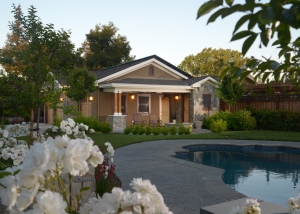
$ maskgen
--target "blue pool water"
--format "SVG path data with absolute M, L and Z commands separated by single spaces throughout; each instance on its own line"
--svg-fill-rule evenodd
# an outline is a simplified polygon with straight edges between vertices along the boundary
M 284 206 L 286 206 L 286 201 L 291 197 L 299 196 L 300 183 L 299 185 L 300 167 L 300 154 L 300 150 L 286 148 L 284 147 L 266 147 L 256 146 L 244 147 L 238 146 L 200 145 L 198 146 L 188 146 L 186 147 L 190 152 L 177 153 L 174 157 L 210 166 L 224 169 L 223 179 L 224 183 L 239 192 L 247 196 L 260 199 Z

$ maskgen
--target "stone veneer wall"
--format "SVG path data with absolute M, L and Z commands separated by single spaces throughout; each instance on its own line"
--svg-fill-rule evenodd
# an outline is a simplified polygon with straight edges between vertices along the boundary
M 213 85 L 209 83 L 205 83 L 200 86 L 202 87 L 194 88 L 194 89 L 191 94 L 190 111 L 190 121 L 202 121 L 205 117 L 209 116 L 218 112 L 219 110 L 219 99 L 216 94 L 216 87 Z M 201 106 L 201 102 L 203 101 L 202 95 L 204 94 L 211 94 L 212 109 L 210 110 L 209 111 L 209 115 L 208 114 L 208 110 L 204 108 L 202 104 Z
M 126 119 L 127 115 L 109 115 L 109 118 L 110 124 L 112 128 L 112 132 L 116 132 L 123 133 L 125 128 L 126 128 Z

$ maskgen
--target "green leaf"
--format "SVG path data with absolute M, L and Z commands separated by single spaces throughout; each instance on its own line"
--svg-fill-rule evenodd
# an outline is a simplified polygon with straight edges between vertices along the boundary
M 250 3 L 249 3 L 242 5 L 239 9 L 239 11 L 244 12 L 249 11 L 253 12 L 256 6 L 257 7 L 262 7 L 262 4 Z
M 90 189 L 90 187 L 84 187 L 80 188 L 80 193 L 86 191 Z
M 14 176 L 18 174 L 20 171 L 21 170 L 18 170 L 13 173 Z
M 260 35 L 261 40 L 264 46 L 267 47 L 269 40 L 267 37 L 267 30 L 265 30 L 261 32 Z
M 271 6 L 267 7 L 267 8 L 260 11 L 259 16 L 260 22 L 264 24 L 268 24 L 272 23 L 275 19 L 276 15 L 273 7 Z
M 197 19 L 204 15 L 208 13 L 212 10 L 219 6 L 221 6 L 223 2 L 223 0 L 218 0 L 214 1 L 209 1 L 205 3 L 202 5 L 201 6 L 198 10 L 197 16 L 196 19 Z
M 232 68 L 228 67 L 222 71 L 220 76 L 220 80 L 222 80 L 227 73 L 227 72 Z
M 233 4 L 234 0 L 225 0 L 228 6 L 231 6 Z
M 238 8 L 242 5 L 239 4 L 237 4 L 229 8 L 226 9 L 228 10 L 225 10 L 222 14 L 222 18 L 224 18 L 229 15 L 238 11 Z
M 248 14 L 240 18 L 238 22 L 236 23 L 235 28 L 233 32 L 233 35 L 245 22 L 249 19 L 251 19 L 249 18 L 253 15 L 252 14 Z
M 285 47 L 289 44 L 291 39 L 290 28 L 289 26 L 283 23 L 281 23 L 278 27 L 277 31 L 278 33 L 278 39 L 280 43 L 281 47 Z
M 262 80 L 262 82 L 266 82 L 265 81 L 269 76 L 271 73 L 272 72 L 264 72 Z
M 240 81 L 242 81 L 253 71 L 251 70 L 252 71 L 247 71 L 243 72 L 240 76 Z
M 254 27 L 258 22 L 258 14 L 253 14 L 249 20 L 248 26 L 248 30 L 250 30 L 254 28 Z
M 272 46 L 279 45 L 280 44 L 279 40 L 277 40 L 273 42 L 272 45 Z
M 225 8 L 221 8 L 221 9 L 217 11 L 213 14 L 211 15 L 207 22 L 208 25 L 210 22 L 214 22 L 224 11 L 225 10 L 227 9 Z
M 2 179 L 4 177 L 11 175 L 11 173 L 9 172 L 0 172 L 0 179 Z
M 231 41 L 233 41 L 249 36 L 256 35 L 258 35 L 250 31 L 241 31 L 232 36 Z
M 242 48 L 242 53 L 245 57 L 245 55 L 249 49 L 252 45 L 256 38 L 258 34 L 255 34 L 254 32 L 254 34 L 247 38 L 244 42 Z

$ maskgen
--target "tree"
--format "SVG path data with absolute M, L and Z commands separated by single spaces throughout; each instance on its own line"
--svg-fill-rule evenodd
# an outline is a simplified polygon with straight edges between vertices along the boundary
M 234 4 L 234 0 L 210 0 L 201 5 L 197 14 L 197 19 L 208 13 L 214 9 L 220 7 L 222 7 L 212 14 L 208 20 L 207 24 L 213 22 L 219 17 L 224 18 L 232 14 L 240 12 L 247 13 L 238 20 L 233 31 L 232 41 L 246 38 L 242 47 L 242 54 L 245 55 L 255 40 L 259 37 L 260 39 L 260 47 L 264 46 L 266 47 L 273 37 L 275 40 L 272 44 L 272 46 L 277 46 L 279 50 L 278 57 L 284 57 L 284 62 L 280 63 L 274 60 L 264 58 L 264 61 L 259 59 L 253 59 L 249 61 L 244 69 L 237 67 L 228 68 L 224 70 L 221 76 L 223 77 L 226 73 L 231 75 L 234 79 L 238 78 L 241 82 L 250 72 L 255 72 L 255 78 L 262 76 L 262 81 L 266 81 L 269 76 L 274 76 L 275 81 L 290 79 L 296 80 L 296 82 L 300 82 L 300 70 L 299 66 L 300 58 L 300 36 L 292 41 L 292 38 L 290 28 L 299 29 L 300 25 L 300 16 L 298 15 L 300 11 L 300 1 L 296 0 L 271 0 L 265 3 L 255 0 L 247 0 L 242 4 Z M 247 29 L 238 31 L 241 27 L 248 22 Z
M 183 70 L 189 73 L 195 77 L 202 76 L 208 76 L 206 75 L 215 76 L 220 76 L 222 70 L 223 70 L 227 67 L 236 66 L 240 67 L 245 64 L 248 60 L 247 58 L 243 58 L 242 54 L 240 52 L 233 50 L 219 48 L 221 49 L 204 48 L 201 52 L 195 55 L 192 54 L 184 58 L 184 59 L 178 67 Z
M 87 68 L 83 67 L 79 68 L 75 68 L 72 72 L 67 79 L 67 83 L 68 87 L 66 90 L 66 95 L 70 98 L 78 102 L 78 111 L 79 109 L 79 102 L 82 100 L 92 92 L 94 92 L 97 88 L 95 85 L 96 78 L 94 74 L 90 72 Z
M 92 28 L 89 33 L 90 34 L 86 34 L 86 39 L 82 45 L 83 56 L 86 60 L 86 64 L 89 70 L 95 71 L 104 68 L 113 66 L 125 62 L 131 61 L 136 57 L 130 55 L 131 47 L 126 37 L 119 34 L 117 34 L 118 28 L 111 22 L 107 25 L 96 25 L 94 31 Z
M 2 77 L 3 83 L 7 83 L 0 95 L 7 106 L 13 106 L 16 102 L 16 107 L 22 112 L 30 112 L 31 130 L 31 142 L 33 138 L 33 111 L 48 103 L 54 108 L 60 100 L 56 99 L 61 92 L 58 87 L 57 80 L 66 77 L 70 64 L 67 59 L 72 58 L 74 50 L 74 45 L 69 41 L 70 33 L 65 31 L 55 31 L 52 24 L 43 25 L 36 13 L 36 9 L 32 6 L 28 9 L 28 14 L 26 17 L 22 12 L 21 7 L 13 5 L 13 10 L 15 21 L 9 24 L 11 32 L 6 43 L 1 52 L 0 58 L 0 62 L 9 74 Z M 11 93 L 19 96 L 9 98 L 8 95 Z M 21 82 L 24 84 L 18 84 L 6 85 L 10 82 L 16 83 Z M 59 60 L 63 57 L 64 60 Z
M 229 109 L 230 108 L 245 94 L 246 90 L 246 88 L 244 84 L 236 80 L 234 80 L 229 76 L 231 75 L 225 75 L 221 82 L 216 90 L 216 91 L 218 95 L 223 101 L 229 105 Z

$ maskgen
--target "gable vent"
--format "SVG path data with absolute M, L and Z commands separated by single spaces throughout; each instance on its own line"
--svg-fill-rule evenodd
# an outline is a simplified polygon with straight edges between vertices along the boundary
M 148 76 L 154 76 L 154 68 L 151 64 L 148 69 Z

